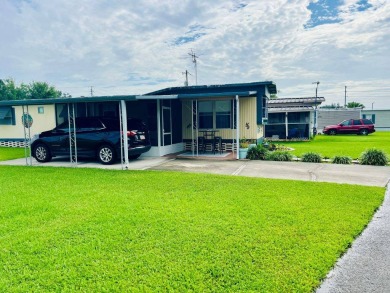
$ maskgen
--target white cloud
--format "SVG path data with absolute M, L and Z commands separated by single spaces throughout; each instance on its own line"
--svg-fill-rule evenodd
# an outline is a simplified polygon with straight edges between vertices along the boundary
M 383 0 L 370 0 L 371 7 L 363 11 L 356 9 L 357 0 L 345 0 L 339 11 L 339 22 L 319 25 L 306 30 L 304 26 L 311 19 L 311 13 L 308 9 L 309 0 L 241 1 L 197 1 L 181 0 L 159 1 L 155 0 L 135 1 L 118 0 L 114 1 L 34 0 L 27 1 L 3 0 L 0 4 L 0 34 L 2 38 L 0 45 L 0 78 L 13 77 L 17 82 L 46 81 L 75 96 L 88 95 L 89 87 L 94 86 L 95 95 L 140 94 L 170 86 L 181 86 L 185 80 L 182 74 L 187 68 L 192 74 L 190 83 L 194 83 L 193 65 L 188 54 L 191 48 L 198 54 L 198 84 L 245 82 L 269 80 L 276 82 L 281 97 L 314 95 L 315 91 L 314 81 L 320 80 L 319 94 L 327 99 L 328 103 L 344 101 L 344 84 L 351 88 L 350 98 L 383 108 L 390 108 L 389 71 L 389 58 L 390 4 Z

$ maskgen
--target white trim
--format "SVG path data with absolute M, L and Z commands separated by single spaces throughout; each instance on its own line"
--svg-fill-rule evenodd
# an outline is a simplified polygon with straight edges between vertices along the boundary
M 127 131 L 128 131 L 127 126 L 127 115 L 126 102 L 123 100 L 121 100 L 121 114 L 123 124 L 122 127 L 123 127 L 122 132 L 123 141 L 124 157 L 124 166 L 127 171 L 129 164 L 128 150 L 128 146 Z

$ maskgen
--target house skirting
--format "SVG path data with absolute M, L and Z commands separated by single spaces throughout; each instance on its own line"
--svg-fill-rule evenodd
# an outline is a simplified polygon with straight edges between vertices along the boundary
M 0 146 L 3 147 L 25 147 L 25 140 L 23 139 L 9 138 L 11 139 L 3 138 L 5 139 L 0 139 Z

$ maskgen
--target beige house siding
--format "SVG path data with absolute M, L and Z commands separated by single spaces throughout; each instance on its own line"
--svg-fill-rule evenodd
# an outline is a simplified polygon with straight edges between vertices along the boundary
M 30 116 L 33 118 L 33 123 L 30 129 L 31 136 L 46 130 L 50 130 L 56 126 L 55 119 L 55 109 L 54 105 L 44 105 L 40 106 L 29 106 L 28 108 Z M 8 138 L 19 139 L 24 138 L 24 127 L 22 123 L 23 108 L 20 106 L 14 106 L 15 112 L 15 119 L 16 125 L 0 125 L 0 139 Z M 38 113 L 38 108 L 43 108 L 44 113 Z M 25 106 L 25 111 L 27 109 Z
M 258 132 L 257 119 L 257 115 L 256 111 L 257 107 L 257 102 L 255 96 L 250 98 L 244 98 L 240 99 L 240 138 L 253 139 L 257 139 Z

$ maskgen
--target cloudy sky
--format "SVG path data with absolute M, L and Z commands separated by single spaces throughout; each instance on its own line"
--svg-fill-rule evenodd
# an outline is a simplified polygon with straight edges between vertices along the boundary
M 344 90 L 347 85 L 347 101 L 361 102 L 369 109 L 390 109 L 390 1 L 385 0 L 183 0 L 15 0 L 0 0 L 0 79 L 12 78 L 17 82 L 44 81 L 73 96 L 88 96 L 92 85 L 94 95 L 142 94 L 167 87 L 182 86 L 185 80 L 184 71 L 189 70 L 189 85 L 195 85 L 195 74 L 194 65 L 189 54 L 192 50 L 197 56 L 197 73 L 198 84 L 217 84 L 262 81 L 274 81 L 279 89 L 278 97 L 293 97 L 314 96 L 316 86 L 313 82 L 319 81 L 318 95 L 326 98 L 326 104 L 337 103 L 344 104 Z

